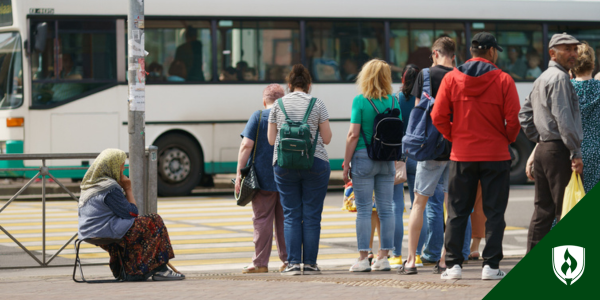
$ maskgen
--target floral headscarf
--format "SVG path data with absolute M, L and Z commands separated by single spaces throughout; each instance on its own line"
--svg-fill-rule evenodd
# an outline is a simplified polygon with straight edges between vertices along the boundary
M 106 149 L 100 153 L 88 170 L 85 175 L 80 186 L 81 188 L 81 194 L 79 200 L 79 207 L 82 207 L 86 201 L 96 194 L 117 188 L 121 188 L 119 184 L 121 172 L 121 165 L 126 162 L 127 157 L 124 151 L 117 149 Z

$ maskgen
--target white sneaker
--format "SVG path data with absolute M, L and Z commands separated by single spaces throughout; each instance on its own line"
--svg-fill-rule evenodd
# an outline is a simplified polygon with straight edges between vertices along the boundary
M 492 269 L 489 265 L 485 265 L 483 269 L 482 270 L 482 280 L 500 280 L 504 278 L 506 274 L 506 273 L 502 271 L 499 269 Z
M 371 267 L 372 270 L 375 271 L 389 271 L 391 270 L 391 266 L 387 257 L 386 257 L 382 259 L 378 259 Z
M 366 258 L 362 260 L 357 259 L 357 261 L 350 267 L 349 271 L 352 272 L 369 272 L 371 271 L 371 267 L 370 267 L 368 258 Z
M 457 264 L 451 268 L 447 268 L 441 275 L 441 279 L 445 280 L 462 279 L 462 271 L 461 267 Z

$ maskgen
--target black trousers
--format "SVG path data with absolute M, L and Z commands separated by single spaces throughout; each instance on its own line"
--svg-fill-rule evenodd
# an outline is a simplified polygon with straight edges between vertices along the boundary
M 482 254 L 483 260 L 483 266 L 488 265 L 492 268 L 497 269 L 503 256 L 502 245 L 504 230 L 506 226 L 504 216 L 508 202 L 510 177 L 510 161 L 478 162 L 459 162 L 451 161 L 449 171 L 449 193 L 448 214 L 445 243 L 446 253 L 446 263 L 449 268 L 457 264 L 461 266 L 464 260 L 462 251 L 468 219 L 473 209 L 478 189 L 478 182 L 481 182 L 483 212 L 486 217 L 485 230 L 486 244 Z
M 527 246 L 527 253 L 550 231 L 552 224 L 555 218 L 559 221 L 562 211 L 562 206 L 565 190 L 570 180 L 572 172 L 571 166 L 570 153 L 562 141 L 539 142 L 535 152 L 534 161 L 535 196 L 534 205 L 534 212 L 529 226 Z

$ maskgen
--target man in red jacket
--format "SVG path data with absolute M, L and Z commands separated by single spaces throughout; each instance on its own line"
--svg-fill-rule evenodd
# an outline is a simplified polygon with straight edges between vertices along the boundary
M 462 250 L 467 223 L 474 206 L 479 181 L 481 181 L 484 213 L 487 217 L 486 228 L 486 245 L 483 251 L 483 262 L 482 279 L 502 279 L 505 273 L 499 269 L 499 262 L 503 258 L 502 241 L 506 224 L 504 218 L 509 196 L 510 162 L 509 144 L 515 141 L 520 130 L 518 116 L 520 105 L 514 80 L 495 65 L 498 57 L 498 51 L 502 51 L 494 36 L 486 32 L 482 32 L 475 35 L 472 40 L 471 51 L 473 58 L 445 76 L 439 89 L 431 115 L 433 123 L 443 136 L 454 144 L 451 151 L 448 214 L 445 243 L 447 271 L 442 274 L 441 279 L 460 279 L 463 260 Z

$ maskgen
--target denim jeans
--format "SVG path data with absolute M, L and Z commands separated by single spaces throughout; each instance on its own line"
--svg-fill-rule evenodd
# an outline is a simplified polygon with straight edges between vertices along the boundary
M 414 191 L 416 175 L 417 161 L 411 159 L 406 157 L 407 178 L 407 182 L 411 204 L 411 208 L 412 210 L 412 205 L 414 201 Z M 421 255 L 424 244 L 426 239 L 426 235 L 428 231 L 428 226 L 427 222 L 423 222 L 423 226 L 421 230 L 417 247 L 416 255 Z M 426 210 L 423 213 L 423 220 L 426 220 Z M 399 254 L 401 250 L 397 250 Z
M 284 214 L 284 234 L 289 264 L 316 264 L 320 237 L 322 211 L 330 176 L 330 166 L 328 162 L 315 158 L 312 168 L 308 170 L 284 169 L 275 164 L 274 168 L 275 178 Z
M 369 245 L 371 233 L 371 218 L 373 203 L 373 193 L 375 193 L 375 202 L 381 226 L 380 228 L 381 232 L 381 250 L 394 250 L 394 229 L 395 222 L 392 208 L 394 188 L 394 183 L 395 169 L 393 161 L 374 161 L 369 158 L 366 149 L 362 149 L 355 152 L 352 159 L 351 172 L 357 210 L 356 226 L 358 251 L 371 251 Z
M 405 202 L 404 204 L 404 183 L 394 185 L 394 193 L 392 207 L 393 209 L 395 222 L 394 239 L 393 246 L 394 244 L 394 249 L 392 254 L 395 256 L 399 256 L 401 255 L 404 232 L 403 218 Z
M 428 228 L 425 239 L 425 243 L 422 255 L 422 258 L 431 261 L 438 261 L 441 257 L 441 253 L 444 242 L 444 224 L 443 209 L 444 193 L 442 184 L 438 184 L 436 188 L 434 196 L 430 197 L 425 210 L 426 216 L 424 219 L 424 228 L 426 223 Z M 463 250 L 463 253 L 467 258 L 470 253 L 471 229 L 471 221 L 469 216 L 469 219 L 465 235 Z

